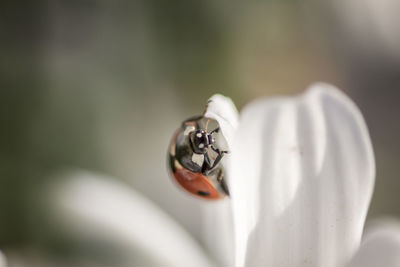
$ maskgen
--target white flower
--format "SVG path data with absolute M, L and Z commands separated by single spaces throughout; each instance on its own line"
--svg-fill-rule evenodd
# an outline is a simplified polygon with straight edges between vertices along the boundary
M 316 84 L 301 96 L 258 100 L 243 108 L 239 119 L 236 110 L 230 99 L 217 95 L 212 98 L 206 115 L 218 121 L 231 149 L 227 164 L 231 198 L 220 202 L 204 202 L 204 222 L 207 226 L 206 235 L 209 241 L 206 245 L 217 251 L 217 260 L 227 266 L 246 267 L 268 266 L 273 267 L 338 267 L 347 265 L 351 267 L 379 266 L 392 267 L 399 266 L 400 244 L 400 230 L 396 227 L 375 228 L 360 246 L 364 224 L 374 185 L 375 169 L 374 157 L 368 132 L 361 114 L 352 101 L 332 86 L 325 84 Z M 172 218 L 132 189 L 124 185 L 101 176 L 85 172 L 79 172 L 68 175 L 75 177 L 57 185 L 58 190 L 53 190 L 54 209 L 57 213 L 60 225 L 79 235 L 90 236 L 119 245 L 128 251 L 126 260 L 132 262 L 131 266 L 150 266 L 199 267 L 216 266 L 215 262 L 188 233 L 183 230 Z M 235 245 L 232 253 L 232 240 Z

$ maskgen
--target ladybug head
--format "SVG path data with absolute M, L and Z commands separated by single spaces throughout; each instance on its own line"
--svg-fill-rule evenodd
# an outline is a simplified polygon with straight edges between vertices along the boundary
M 190 138 L 192 146 L 194 152 L 200 154 L 205 154 L 207 151 L 207 147 L 213 144 L 215 141 L 213 137 L 202 129 L 199 129 L 190 133 Z

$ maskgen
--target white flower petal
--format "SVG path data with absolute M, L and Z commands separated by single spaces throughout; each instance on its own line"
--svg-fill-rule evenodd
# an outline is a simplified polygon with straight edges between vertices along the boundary
M 203 208 L 202 216 L 204 231 L 203 240 L 207 248 L 210 252 L 219 262 L 223 266 L 232 266 L 234 261 L 233 234 L 233 225 L 231 209 L 231 203 L 230 199 L 225 199 L 217 202 L 206 203 Z M 238 111 L 230 98 L 217 94 L 212 96 L 209 100 L 205 114 L 205 117 L 214 119 L 219 123 L 220 129 L 227 143 L 229 150 L 232 145 L 235 132 L 238 125 Z M 225 167 L 226 159 L 230 157 L 229 153 L 223 159 L 222 163 Z
M 229 147 L 231 147 L 233 140 L 235 131 L 238 125 L 238 112 L 235 106 L 230 98 L 223 96 L 219 94 L 214 94 L 209 100 L 208 106 L 206 111 L 204 115 L 205 117 L 215 119 L 219 123 L 221 131 L 225 138 L 227 142 Z
M 375 172 L 374 159 L 370 140 L 367 129 L 361 114 L 352 101 L 329 84 L 317 84 L 300 97 L 260 100 L 250 104 L 241 112 L 240 125 L 235 138 L 228 170 L 231 196 L 234 215 L 236 246 L 236 266 L 283 266 L 287 267 L 310 266 L 337 266 L 352 255 L 359 243 L 373 188 Z
M 0 250 L 0 267 L 7 267 L 7 261 L 5 256 Z
M 376 267 L 380 266 L 389 267 L 396 267 L 400 266 L 400 226 L 399 222 L 391 221 L 384 222 L 379 222 L 370 229 L 367 230 L 362 242 L 360 248 L 354 256 L 350 263 L 346 266 L 351 267 Z
M 229 198 L 226 198 L 222 200 L 206 202 L 203 207 L 202 212 L 203 237 L 202 238 L 206 248 L 209 252 L 218 262 L 222 266 L 232 267 L 234 263 L 233 226 L 231 207 L 231 202 Z
M 200 267 L 209 266 L 214 266 L 197 243 L 177 224 L 166 214 L 153 204 L 132 189 L 114 180 L 103 177 L 86 172 L 77 172 L 69 175 L 66 180 L 51 187 L 52 193 L 53 208 L 58 212 L 59 223 L 69 229 L 77 231 L 82 235 L 103 236 L 111 240 L 111 242 L 127 246 L 131 251 L 143 254 L 142 257 L 147 257 L 153 266 L 170 266 L 179 267 L 196 266 Z

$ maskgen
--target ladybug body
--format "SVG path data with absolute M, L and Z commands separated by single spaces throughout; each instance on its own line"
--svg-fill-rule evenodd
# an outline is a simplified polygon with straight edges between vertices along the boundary
M 171 142 L 169 150 L 169 168 L 176 182 L 187 191 L 202 198 L 211 199 L 219 199 L 229 195 L 225 179 L 224 170 L 221 161 L 223 157 L 228 151 L 222 149 L 220 145 L 216 140 L 220 140 L 224 137 L 219 136 L 219 125 L 215 120 L 209 119 L 202 116 L 197 116 L 184 121 L 179 129 L 175 133 Z M 211 125 L 215 128 L 208 133 L 207 129 Z

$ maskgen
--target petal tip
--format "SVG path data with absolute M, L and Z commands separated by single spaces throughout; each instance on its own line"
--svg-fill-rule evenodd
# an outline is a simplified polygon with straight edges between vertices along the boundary
M 399 266 L 400 262 L 400 222 L 393 218 L 382 218 L 384 219 L 379 219 L 368 224 L 365 236 L 359 249 L 347 265 L 347 267 L 372 267 L 376 266 L 395 267 Z
M 315 82 L 310 85 L 306 90 L 306 95 L 310 95 L 327 96 L 334 98 L 335 98 L 344 102 L 355 104 L 353 102 L 342 90 L 335 86 L 331 84 L 324 82 Z
M 234 135 L 239 123 L 239 115 L 237 110 L 232 100 L 228 97 L 224 96 L 220 94 L 214 94 L 209 100 L 205 111 L 203 115 L 208 118 L 216 120 L 219 124 L 221 131 L 227 142 L 229 147 L 231 147 L 233 141 Z
M 366 224 L 365 231 L 363 238 L 364 241 L 370 239 L 372 235 L 373 236 L 379 233 L 379 234 L 390 233 L 389 235 L 396 236 L 398 236 L 400 241 L 400 221 L 396 218 L 388 216 L 387 217 L 383 217 L 378 219 L 374 219 Z
M 238 123 L 238 112 L 231 98 L 218 93 L 213 95 L 208 99 L 208 101 L 207 108 L 205 114 L 215 113 L 223 117 L 229 121 L 234 127 L 236 127 Z
M 366 146 L 370 164 L 368 165 L 371 169 L 371 176 L 374 177 L 376 172 L 375 168 L 375 159 L 373 149 L 369 132 L 367 125 L 360 109 L 354 101 L 345 93 L 337 87 L 331 84 L 323 82 L 315 82 L 309 86 L 304 94 L 304 97 L 316 98 L 324 100 L 329 104 L 335 105 L 345 111 L 352 116 L 353 116 L 358 127 L 360 127 L 364 141 L 367 146 Z
M 361 112 L 359 108 L 351 98 L 342 91 L 342 90 L 335 86 L 331 84 L 323 82 L 315 82 L 310 85 L 306 90 L 305 95 L 308 96 L 310 95 L 315 96 L 322 98 L 327 98 L 331 99 L 337 103 L 339 103 L 343 105 L 348 108 L 353 109 L 353 110 L 357 116 L 361 116 L 362 118 Z

